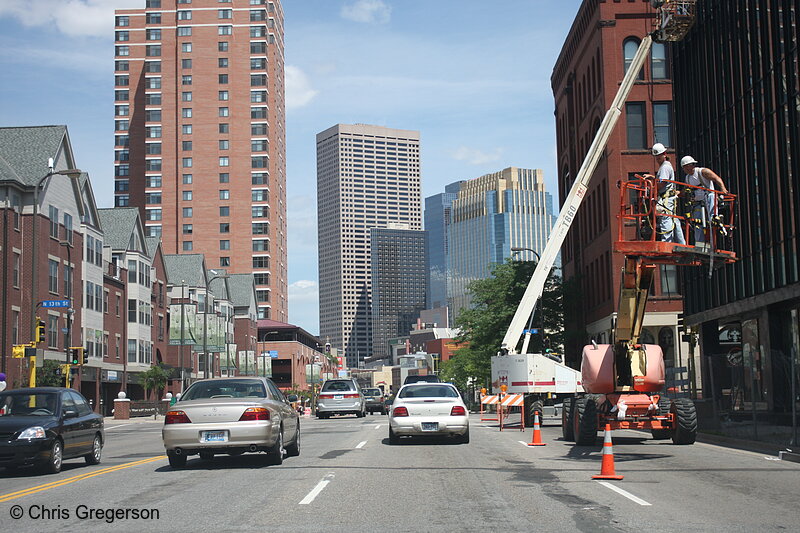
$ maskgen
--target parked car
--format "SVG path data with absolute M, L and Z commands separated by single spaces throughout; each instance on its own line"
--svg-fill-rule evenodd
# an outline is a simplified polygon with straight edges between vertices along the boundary
M 291 402 L 297 401 L 296 396 L 290 395 L 287 399 L 271 379 L 258 377 L 212 378 L 195 382 L 184 393 L 178 402 L 166 413 L 162 434 L 162 438 L 171 468 L 180 468 L 185 466 L 188 456 L 199 454 L 202 460 L 212 460 L 215 454 L 240 455 L 246 452 L 266 452 L 271 456 L 273 464 L 282 464 L 284 455 L 295 456 L 300 455 L 300 426 L 298 413 L 292 408 Z
M 386 410 L 383 393 L 380 388 L 366 388 L 362 389 L 365 400 L 365 409 L 371 414 L 378 412 L 381 414 L 385 414 Z
M 441 379 L 436 375 L 410 375 L 406 377 L 403 384 L 410 384 L 422 382 L 433 383 L 440 383 Z
M 467 409 L 456 387 L 448 383 L 416 383 L 402 386 L 392 405 L 389 417 L 389 440 L 391 444 L 398 444 L 401 436 L 452 436 L 458 443 L 469 443 L 469 421 Z
M 321 419 L 325 419 L 335 414 L 354 414 L 358 417 L 364 417 L 366 413 L 365 399 L 358 383 L 355 379 L 331 379 L 324 382 L 317 401 L 317 416 Z
M 0 466 L 10 469 L 29 464 L 37 465 L 46 473 L 57 473 L 61 471 L 63 460 L 82 456 L 87 464 L 94 465 L 100 462 L 104 441 L 104 422 L 102 416 L 93 412 L 86 399 L 77 390 L 59 387 L 37 387 L 0 391 Z

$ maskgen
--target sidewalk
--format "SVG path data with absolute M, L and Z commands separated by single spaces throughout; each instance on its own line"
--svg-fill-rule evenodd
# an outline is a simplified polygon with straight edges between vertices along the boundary
M 148 422 L 159 422 L 163 423 L 164 416 L 160 415 L 156 415 L 155 418 L 152 414 L 147 416 L 143 416 L 131 417 L 130 419 L 124 420 L 116 419 L 112 416 L 104 417 L 104 422 L 105 426 L 116 425 L 134 424 Z

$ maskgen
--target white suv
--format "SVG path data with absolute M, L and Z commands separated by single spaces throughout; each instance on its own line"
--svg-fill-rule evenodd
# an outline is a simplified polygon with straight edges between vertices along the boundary
M 365 400 L 357 381 L 353 379 L 332 379 L 324 382 L 317 402 L 317 416 L 321 419 L 328 418 L 334 414 L 354 414 L 358 417 L 364 417 L 366 412 Z

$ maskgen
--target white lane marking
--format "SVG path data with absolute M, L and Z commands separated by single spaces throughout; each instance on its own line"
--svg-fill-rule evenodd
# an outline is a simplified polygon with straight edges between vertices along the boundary
M 528 443 L 527 443 L 524 441 L 517 441 L 521 444 L 527 447 Z
M 382 426 L 381 424 L 377 424 L 375 427 L 376 430 L 381 428 Z
M 308 493 L 304 499 L 299 502 L 299 505 L 307 505 L 313 502 L 314 500 L 330 482 L 333 479 L 334 475 L 333 473 L 329 473 Z
M 367 442 L 368 441 L 363 441 L 356 445 L 356 447 L 354 448 L 358 449 L 362 448 Z
M 600 484 L 612 490 L 636 503 L 642 506 L 651 506 L 652 504 L 616 486 L 611 483 L 604 481 L 596 481 Z
M 125 426 L 129 424 L 123 424 L 119 425 L 110 427 L 106 427 L 105 429 L 106 431 L 109 430 Z

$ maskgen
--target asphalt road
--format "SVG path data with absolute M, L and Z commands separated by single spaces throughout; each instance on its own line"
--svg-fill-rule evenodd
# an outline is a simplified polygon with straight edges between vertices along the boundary
M 445 441 L 405 441 L 390 447 L 386 416 L 375 415 L 364 418 L 302 419 L 302 448 L 300 457 L 286 459 L 282 466 L 269 466 L 265 454 L 215 458 L 211 463 L 191 457 L 185 470 L 173 471 L 168 465 L 160 439 L 160 422 L 107 423 L 107 442 L 101 464 L 90 468 L 81 461 L 66 461 L 61 475 L 37 475 L 24 469 L 15 474 L 0 473 L 0 528 L 16 532 L 77 531 L 170 531 L 348 531 L 586 531 L 800 531 L 800 465 L 757 454 L 704 444 L 677 447 L 666 441 L 654 441 L 642 433 L 623 431 L 614 433 L 615 468 L 625 479 L 602 484 L 590 478 L 600 470 L 601 437 L 593 447 L 578 447 L 560 440 L 560 426 L 543 427 L 544 447 L 528 447 L 532 431 L 498 430 L 495 423 L 472 418 L 471 443 L 458 445 Z M 99 516 L 98 512 L 126 512 L 127 518 Z

